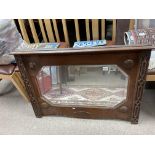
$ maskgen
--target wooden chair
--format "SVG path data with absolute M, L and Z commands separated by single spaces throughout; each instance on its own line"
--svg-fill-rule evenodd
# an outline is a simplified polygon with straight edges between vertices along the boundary
M 71 30 L 69 29 L 68 28 L 68 23 L 66 19 L 57 20 L 55 19 L 38 19 L 38 21 L 39 25 L 43 40 L 43 42 L 63 42 L 65 41 L 69 46 L 70 44 L 70 38 L 69 34 Z M 86 40 L 90 40 L 105 39 L 106 35 L 106 27 L 105 25 L 106 21 L 105 19 L 101 19 L 99 23 L 99 19 L 85 19 Z M 28 43 L 30 43 L 30 37 L 28 33 L 28 30 L 26 30 L 25 20 L 21 19 L 19 19 L 15 22 L 19 25 L 19 29 L 22 35 L 24 40 Z M 28 22 L 30 29 L 34 42 L 35 43 L 39 43 L 39 35 L 37 32 L 35 24 L 33 19 L 28 19 Z M 81 39 L 80 33 L 79 20 L 77 19 L 73 19 L 74 23 L 75 31 L 75 38 L 77 39 L 72 41 L 80 41 Z M 116 38 L 116 19 L 113 19 L 112 22 L 112 39 L 110 42 L 110 44 L 115 44 Z M 58 25 L 58 21 L 62 22 L 63 34 L 61 33 L 59 28 Z M 61 40 L 60 34 L 64 36 L 64 40 Z
M 7 65 L 0 65 L 0 80 L 10 80 L 12 82 L 19 92 L 21 94 L 25 100 L 29 102 L 29 98 L 26 91 L 23 81 L 21 77 L 21 75 L 17 67 L 18 66 L 12 65 L 14 64 L 11 64 Z

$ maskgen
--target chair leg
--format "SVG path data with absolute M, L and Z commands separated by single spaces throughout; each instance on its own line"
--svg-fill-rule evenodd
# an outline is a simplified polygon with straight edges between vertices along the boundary
M 25 100 L 29 102 L 29 98 L 26 90 L 23 82 L 21 78 L 20 72 L 14 72 L 12 75 L 12 76 L 11 80 L 14 85 L 22 96 L 23 96 Z

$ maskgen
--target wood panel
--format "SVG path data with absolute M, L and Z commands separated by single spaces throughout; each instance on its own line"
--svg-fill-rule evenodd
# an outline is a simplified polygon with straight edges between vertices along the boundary
M 97 19 L 92 19 L 92 34 L 93 40 L 98 40 L 99 38 L 99 20 Z
M 52 28 L 50 19 L 44 19 L 46 29 L 49 41 L 50 42 L 55 42 L 54 36 Z
M 28 43 L 30 43 L 30 41 L 25 27 L 23 19 L 18 19 L 18 21 L 22 35 L 24 40 Z
M 39 41 L 38 37 L 34 23 L 33 19 L 28 19 L 31 30 L 33 38 L 35 42 L 35 43 L 39 43 Z
M 42 19 L 38 19 L 41 31 L 43 38 L 44 42 L 48 42 L 47 39 L 44 27 Z
M 75 26 L 76 36 L 76 40 L 79 41 L 80 41 L 80 35 L 79 26 L 78 19 L 74 19 Z

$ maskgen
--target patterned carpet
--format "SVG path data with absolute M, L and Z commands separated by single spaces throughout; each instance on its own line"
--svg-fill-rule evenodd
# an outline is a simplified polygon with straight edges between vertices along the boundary
M 59 91 L 61 90 L 57 87 L 54 88 L 49 91 L 45 94 L 43 96 L 50 101 L 51 101 L 52 104 L 61 105 L 74 105 L 97 106 L 104 106 L 113 107 L 123 101 L 126 97 L 126 89 L 124 88 L 113 88 L 95 87 L 90 87 L 76 86 L 69 87 L 65 86 L 62 88 L 62 92 Z

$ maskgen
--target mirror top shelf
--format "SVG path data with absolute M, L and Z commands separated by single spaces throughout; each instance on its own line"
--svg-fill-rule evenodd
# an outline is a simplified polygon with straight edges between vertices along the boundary
M 134 52 L 148 51 L 152 51 L 150 50 L 155 49 L 155 47 L 150 45 L 119 45 L 112 45 L 110 46 L 102 46 L 86 48 L 59 48 L 47 50 L 40 50 L 26 49 L 22 48 L 11 53 L 13 55 L 25 55 L 32 54 L 30 55 L 41 54 L 55 54 L 53 55 L 62 54 L 81 54 L 87 53 L 92 54 L 95 52 L 96 53 L 108 53 L 112 52 L 112 53 L 124 51 L 122 52 L 136 51 Z

